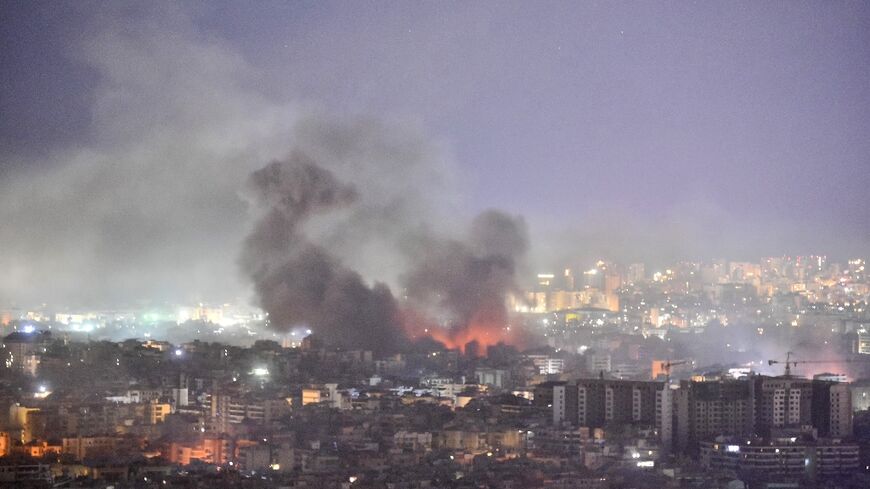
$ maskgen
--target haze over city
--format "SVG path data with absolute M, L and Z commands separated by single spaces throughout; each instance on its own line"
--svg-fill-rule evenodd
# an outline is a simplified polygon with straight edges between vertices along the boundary
M 626 4 L 381 5 L 239 3 L 95 5 L 12 2 L 4 6 L 2 118 L 0 124 L 3 244 L 0 296 L 16 303 L 49 302 L 89 305 L 157 299 L 229 300 L 249 293 L 234 261 L 254 219 L 243 191 L 246 174 L 303 146 L 322 146 L 322 151 L 357 151 L 355 183 L 385 204 L 399 199 L 434 228 L 460 228 L 478 212 L 494 207 L 524 218 L 530 229 L 529 267 L 542 270 L 602 258 L 653 262 L 710 258 L 747 259 L 770 255 L 820 254 L 845 259 L 868 252 L 870 217 L 865 195 L 868 183 L 867 8 L 860 3 L 630 5 Z M 397 266 L 379 263 L 389 255 L 359 262 L 364 278 L 396 284 Z
M 870 4 L 844 1 L 788 2 L 60 2 L 10 0 L 0 8 L 0 487 L 421 489 L 425 488 L 744 489 L 870 488 L 870 116 Z

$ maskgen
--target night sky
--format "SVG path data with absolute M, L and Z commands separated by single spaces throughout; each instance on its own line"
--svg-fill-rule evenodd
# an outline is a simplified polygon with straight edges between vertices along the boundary
M 0 302 L 52 300 L 84 303 L 149 297 L 222 298 L 244 294 L 235 265 L 238 243 L 252 222 L 242 190 L 245 175 L 309 137 L 299 135 L 295 123 L 312 115 L 342 124 L 359 119 L 383 121 L 386 138 L 407 130 L 426 167 L 436 167 L 426 213 L 466 218 L 489 207 L 524 216 L 532 231 L 531 270 L 577 263 L 596 257 L 663 263 L 670 259 L 753 258 L 770 254 L 827 254 L 836 259 L 870 255 L 870 9 L 867 2 L 404 2 L 202 2 L 118 4 L 4 1 L 0 7 Z M 406 178 L 400 169 L 381 176 L 401 188 Z

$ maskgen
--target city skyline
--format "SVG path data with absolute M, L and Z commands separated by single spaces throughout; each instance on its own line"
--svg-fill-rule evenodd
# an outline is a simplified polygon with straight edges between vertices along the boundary
M 630 2 L 626 1 L 452 2 L 229 0 L 79 1 L 3 0 L 0 7 L 0 486 L 21 489 L 278 489 L 868 489 L 870 482 L 870 8 L 868 1 Z

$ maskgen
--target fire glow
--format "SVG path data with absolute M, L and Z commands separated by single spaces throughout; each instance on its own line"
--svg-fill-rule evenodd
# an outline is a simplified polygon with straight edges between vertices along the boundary
M 500 344 L 520 346 L 525 343 L 523 336 L 517 328 L 512 328 L 509 321 L 491 317 L 487 318 L 485 314 L 476 314 L 467 324 L 451 327 L 434 326 L 430 325 L 425 327 L 406 325 L 406 330 L 412 339 L 428 337 L 437 342 L 443 344 L 445 348 L 458 350 L 464 354 L 476 356 L 485 356 L 488 348 Z M 418 326 L 422 322 L 415 322 Z

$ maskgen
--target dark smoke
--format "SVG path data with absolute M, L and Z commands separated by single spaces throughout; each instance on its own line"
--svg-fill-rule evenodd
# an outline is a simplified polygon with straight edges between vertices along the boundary
M 508 320 L 505 302 L 508 293 L 516 291 L 515 281 L 517 262 L 527 251 L 528 241 L 525 222 L 496 210 L 489 210 L 479 215 L 473 220 L 467 241 L 430 239 L 425 242 L 418 241 L 411 248 L 417 255 L 412 270 L 405 275 L 404 282 L 408 296 L 412 300 L 438 312 L 451 314 L 450 321 L 461 329 L 475 322 L 504 325 Z
M 367 205 L 376 190 L 364 183 L 361 189 L 341 182 L 330 169 L 336 163 L 323 158 L 314 159 L 298 149 L 287 160 L 274 162 L 252 173 L 249 179 L 250 192 L 263 214 L 244 243 L 240 264 L 245 274 L 253 283 L 257 301 L 268 314 L 271 326 L 281 332 L 300 324 L 310 326 L 315 334 L 331 346 L 396 352 L 406 344 L 409 330 L 422 329 L 418 323 L 432 324 L 430 318 L 447 318 L 454 329 L 445 339 L 473 338 L 472 325 L 486 324 L 496 336 L 509 319 L 505 302 L 507 294 L 514 291 L 517 262 L 528 249 L 525 221 L 496 211 L 487 211 L 475 217 L 465 239 L 454 239 L 423 231 L 432 227 L 404 227 L 403 221 L 392 224 L 399 229 L 383 234 L 383 226 L 374 226 L 364 233 L 360 222 L 353 227 L 354 236 L 362 242 L 384 238 L 385 234 L 401 241 L 396 246 L 404 251 L 407 270 L 400 275 L 407 294 L 409 308 L 402 312 L 388 286 L 382 283 L 369 286 L 351 261 L 352 268 L 343 264 L 332 251 L 331 233 L 317 233 L 317 221 L 345 212 L 351 221 L 378 222 L 364 218 L 381 207 Z M 402 318 L 414 318 L 415 324 L 405 325 Z
M 270 323 L 275 329 L 286 330 L 295 325 L 304 324 L 315 330 L 317 336 L 332 346 L 367 349 L 378 351 L 395 351 L 403 341 L 404 333 L 400 326 L 398 308 L 388 287 L 382 284 L 369 287 L 358 273 L 345 267 L 322 247 L 308 241 L 301 226 L 312 216 L 352 205 L 359 198 L 353 187 L 341 183 L 327 170 L 320 167 L 304 154 L 297 152 L 286 160 L 273 162 L 251 175 L 249 185 L 255 200 L 267 210 L 245 241 L 240 264 L 253 283 L 260 306 L 268 312 Z

